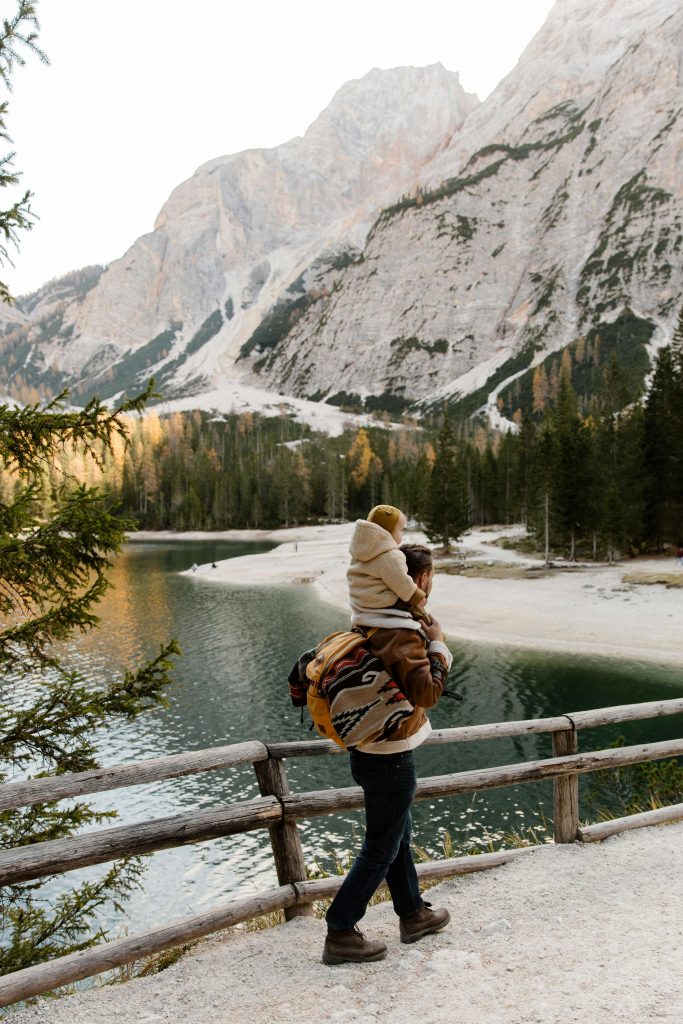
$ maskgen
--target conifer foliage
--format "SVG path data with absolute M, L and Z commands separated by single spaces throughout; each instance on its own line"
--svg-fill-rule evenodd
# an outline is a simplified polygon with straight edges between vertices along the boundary
M 96 606 L 108 586 L 106 572 L 131 523 L 94 489 L 78 483 L 55 467 L 55 458 L 76 444 L 90 452 L 93 459 L 101 461 L 101 450 L 109 450 L 125 429 L 124 415 L 141 410 L 147 395 L 142 395 L 109 412 L 95 399 L 82 412 L 65 411 L 58 401 L 43 410 L 34 406 L 19 410 L 0 405 L 0 467 L 13 481 L 12 496 L 0 502 L 0 612 L 4 621 L 0 632 L 0 780 L 87 770 L 97 766 L 96 730 L 163 704 L 171 655 L 179 651 L 173 641 L 164 646 L 154 661 L 99 689 L 62 664 L 66 640 L 97 625 Z M 108 902 L 118 906 L 140 879 L 141 861 L 132 858 L 113 864 L 103 877 L 68 890 L 51 903 L 43 898 L 41 883 L 27 883 L 0 889 L 1 972 L 16 970 L 57 954 L 79 950 L 96 942 L 103 932 L 91 925 L 98 910 Z M 100 822 L 112 816 L 80 801 L 67 808 L 51 803 L 0 812 L 0 849 L 66 837 L 85 825 Z
M 272 528 L 300 523 L 363 518 L 379 500 L 402 507 L 410 519 L 423 524 L 433 542 L 443 546 L 459 538 L 470 524 L 525 522 L 548 557 L 605 558 L 683 544 L 682 444 L 683 430 L 683 359 L 676 344 L 660 350 L 650 390 L 644 397 L 633 392 L 616 360 L 611 361 L 589 411 L 580 408 L 567 373 L 560 375 L 557 397 L 538 417 L 524 416 L 517 431 L 502 435 L 477 424 L 425 418 L 418 424 L 408 419 L 388 430 L 380 423 L 350 429 L 337 438 L 315 433 L 285 415 L 266 417 L 253 412 L 220 416 L 197 412 L 160 417 L 153 412 L 127 422 L 128 446 L 115 436 L 97 474 L 65 452 L 60 458 L 63 470 L 87 485 L 97 484 L 145 529 L 181 529 Z M 0 477 L 0 495 L 12 485 Z
M 37 44 L 38 26 L 36 10 L 37 4 L 28 0 L 19 0 L 14 15 L 4 20 L 0 32 L 0 79 L 6 90 L 11 91 L 11 77 L 15 68 L 25 63 L 24 52 L 32 53 L 45 63 L 48 59 Z M 32 194 L 27 189 L 22 196 L 7 208 L 0 210 L 0 264 L 11 263 L 10 250 L 18 246 L 18 232 L 32 228 L 34 217 L 30 204 Z M 19 184 L 20 174 L 13 169 L 15 153 L 10 150 L 0 155 L 0 189 Z M 0 139 L 11 145 L 7 129 L 8 100 L 1 100 L 0 105 Z M 0 301 L 10 301 L 10 295 L 6 284 L 0 281 Z
M 657 357 L 644 415 L 643 432 L 643 446 L 647 483 L 645 514 L 647 531 L 655 542 L 657 550 L 661 550 L 668 539 L 683 544 L 683 310 L 671 345 L 661 349 Z
M 456 436 L 447 415 L 437 437 L 435 457 L 427 490 L 423 516 L 425 531 L 432 542 L 439 543 L 444 550 L 448 551 L 451 540 L 458 540 L 462 534 L 471 524 L 465 462 L 462 449 L 457 443 Z
M 165 645 L 152 662 L 99 689 L 62 664 L 67 640 L 97 625 L 96 606 L 107 587 L 106 570 L 132 522 L 119 516 L 112 502 L 64 470 L 64 461 L 72 452 L 100 467 L 103 456 L 126 444 L 127 417 L 140 412 L 151 393 L 151 383 L 146 393 L 125 402 L 112 412 L 95 399 L 79 412 L 64 408 L 65 393 L 44 408 L 34 405 L 21 409 L 0 405 L 0 780 L 83 771 L 97 766 L 96 730 L 165 703 L 163 692 L 169 681 L 170 656 L 179 652 L 174 640 Z M 0 889 L 0 973 L 12 972 L 53 956 L 80 950 L 98 941 L 105 932 L 93 923 L 100 908 L 119 904 L 137 885 L 142 870 L 139 858 L 114 862 L 105 873 L 48 898 L 42 882 L 16 884 Z M 114 816 L 82 801 L 70 805 L 42 804 L 0 811 L 0 850 L 66 837 L 85 826 Z M 0 80 L 10 90 L 12 72 L 27 51 L 47 60 L 37 45 L 36 3 L 18 0 L 14 16 L 6 18 L 0 27 Z M 18 243 L 18 233 L 32 226 L 29 191 L 0 214 L 0 266 L 10 261 L 9 250 Z M 0 157 L 0 188 L 17 184 L 19 176 L 13 169 L 13 152 Z M 7 102 L 0 102 L 0 138 L 7 142 Z M 7 287 L 0 282 L 0 299 L 11 301 Z

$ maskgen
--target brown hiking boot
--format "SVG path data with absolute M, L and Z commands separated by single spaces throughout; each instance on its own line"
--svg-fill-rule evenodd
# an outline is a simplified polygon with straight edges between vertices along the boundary
M 383 942 L 368 940 L 358 928 L 354 928 L 336 931 L 329 929 L 325 942 L 322 957 L 323 964 L 333 965 L 349 962 L 355 963 L 380 961 L 386 956 L 387 948 Z
M 411 914 L 400 918 L 400 939 L 402 943 L 413 943 L 427 935 L 438 931 L 445 927 L 450 921 L 450 914 L 444 907 L 436 910 L 431 910 L 431 904 L 424 902 L 422 908 Z

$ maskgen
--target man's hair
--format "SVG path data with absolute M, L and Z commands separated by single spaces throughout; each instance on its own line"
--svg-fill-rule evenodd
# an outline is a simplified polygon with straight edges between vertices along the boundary
M 431 571 L 433 567 L 432 551 L 424 545 L 414 544 L 402 544 L 399 549 L 405 554 L 408 573 L 413 579 L 422 573 Z

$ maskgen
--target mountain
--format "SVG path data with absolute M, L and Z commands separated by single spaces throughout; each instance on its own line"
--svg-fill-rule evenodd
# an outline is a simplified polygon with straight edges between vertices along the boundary
M 22 303 L 22 322 L 7 326 L 0 362 L 27 385 L 71 383 L 84 394 L 114 395 L 154 371 L 163 391 L 185 406 L 228 403 L 240 387 L 357 409 L 398 411 L 410 404 L 450 403 L 469 413 L 485 407 L 494 423 L 551 397 L 564 365 L 587 401 L 612 353 L 618 356 L 634 388 L 643 383 L 656 348 L 668 340 L 683 299 L 683 16 L 677 0 L 559 0 L 514 69 L 482 105 L 462 91 L 456 76 L 439 67 L 377 71 L 343 87 L 305 135 L 273 150 L 252 151 L 212 161 L 172 193 L 151 234 L 140 239 L 120 261 L 50 285 Z
M 234 360 L 281 295 L 303 308 L 321 275 L 327 280 L 359 253 L 369 227 L 382 205 L 411 184 L 440 147 L 447 145 L 479 100 L 463 91 L 457 75 L 436 66 L 377 71 L 344 85 L 305 134 L 271 150 L 253 150 L 209 161 L 173 192 L 158 216 L 153 232 L 139 239 L 122 258 L 106 268 L 91 268 L 51 283 L 17 303 L 22 316 L 6 321 L 0 361 L 13 387 L 54 389 L 68 383 L 76 397 L 96 390 L 104 398 L 133 387 L 153 372 L 166 397 L 197 394 L 234 377 Z
M 576 363 L 615 353 L 644 377 L 653 347 L 667 340 L 683 298 L 683 10 L 675 0 L 560 0 L 518 64 L 421 175 L 422 186 L 384 210 L 373 225 L 361 256 L 337 279 L 332 293 L 312 304 L 285 337 L 251 361 L 252 373 L 268 386 L 333 401 L 398 407 L 416 398 L 429 402 L 458 399 L 469 412 L 486 401 L 494 418 L 501 402 L 509 415 L 514 412 L 515 388 L 528 391 L 528 368 L 552 360 L 548 354 L 571 345 L 568 357 Z

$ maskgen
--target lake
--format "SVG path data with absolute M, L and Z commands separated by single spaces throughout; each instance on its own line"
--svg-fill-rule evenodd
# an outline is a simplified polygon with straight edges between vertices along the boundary
M 330 632 L 349 625 L 344 611 L 321 603 L 310 586 L 270 587 L 213 583 L 180 571 L 201 563 L 270 549 L 269 543 L 160 541 L 128 543 L 110 575 L 114 586 L 101 605 L 102 628 L 77 641 L 69 658 L 85 677 L 99 681 L 157 654 L 160 643 L 175 635 L 185 652 L 174 671 L 169 710 L 152 712 L 131 723 L 118 723 L 100 736 L 101 762 L 112 764 L 254 739 L 268 742 L 311 737 L 289 699 L 286 677 L 299 654 Z M 603 659 L 570 657 L 468 644 L 451 644 L 455 662 L 449 679 L 467 698 L 460 705 L 446 700 L 429 714 L 435 727 L 442 727 L 541 717 L 610 705 L 676 697 L 683 694 L 683 669 Z M 144 890 L 129 903 L 127 920 L 105 919 L 115 933 L 125 927 L 131 933 L 177 917 L 206 910 L 224 899 L 276 885 L 267 831 L 157 853 L 148 858 Z M 463 849 L 482 846 L 503 833 L 534 828 L 542 839 L 546 814 L 552 815 L 552 783 L 544 783 L 415 804 L 414 842 L 434 854 L 440 854 L 446 833 Z M 97 795 L 92 801 L 99 807 L 117 808 L 124 824 L 259 795 L 252 768 L 243 767 Z M 551 755 L 550 736 L 534 736 L 418 749 L 415 758 L 420 776 L 512 763 Z M 329 870 L 353 850 L 362 831 L 360 812 L 300 823 L 307 862 Z M 353 784 L 345 755 L 286 762 L 292 791 Z M 663 740 L 680 734 L 680 720 L 664 718 L 580 733 L 580 749 L 608 746 L 620 733 L 630 742 Z M 58 888 L 86 876 L 75 871 L 65 876 Z M 438 613 L 438 575 L 431 602 Z

